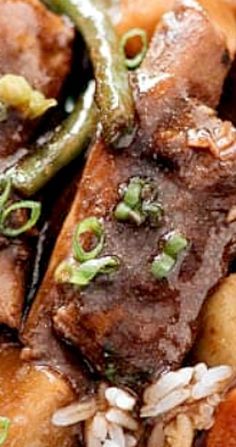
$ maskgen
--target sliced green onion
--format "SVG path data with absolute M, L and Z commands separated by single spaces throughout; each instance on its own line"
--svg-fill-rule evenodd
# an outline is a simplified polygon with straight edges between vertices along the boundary
M 124 195 L 124 199 L 123 199 L 126 205 L 133 209 L 137 207 L 137 206 L 141 204 L 141 194 L 144 182 L 139 178 L 132 178 L 130 182 Z
M 179 233 L 173 232 L 173 233 L 169 235 L 168 239 L 164 248 L 165 253 L 174 258 L 175 258 L 187 247 L 188 243 L 187 239 Z
M 115 272 L 119 267 L 120 263 L 118 258 L 114 256 L 106 256 L 101 258 L 89 260 L 79 265 L 73 262 L 63 261 L 58 267 L 55 272 L 55 278 L 56 282 L 73 284 L 82 287 L 88 286 L 91 281 L 99 274 L 109 274 Z
M 121 202 L 116 207 L 114 215 L 117 220 L 122 221 L 133 221 L 135 224 L 140 225 L 143 223 L 144 219 L 144 217 L 141 212 L 132 209 L 123 202 Z
M 11 180 L 8 178 L 4 179 L 3 179 L 0 184 L 0 188 L 2 191 L 2 193 L 0 195 L 0 212 L 4 206 L 9 198 L 11 190 Z
M 167 277 L 173 268 L 175 264 L 175 259 L 174 259 L 166 253 L 162 253 L 155 258 L 152 264 L 151 271 L 155 278 L 160 280 Z
M 38 220 L 40 216 L 41 212 L 41 205 L 39 202 L 31 201 L 20 201 L 15 203 L 14 203 L 7 208 L 3 210 L 0 219 L 0 233 L 6 236 L 11 237 L 16 237 L 29 230 L 34 227 Z M 27 209 L 31 210 L 31 214 L 29 218 L 26 223 L 21 226 L 17 228 L 12 228 L 6 225 L 6 222 L 11 213 L 12 213 L 20 209 Z
M 105 237 L 103 225 L 101 223 L 98 218 L 94 217 L 90 217 L 85 219 L 77 225 L 73 238 L 73 251 L 75 259 L 80 262 L 84 262 L 96 258 L 100 254 L 103 248 L 104 244 Z M 87 251 L 84 250 L 79 240 L 81 235 L 88 232 L 93 233 L 98 240 L 97 244 L 93 250 Z
M 126 221 L 130 218 L 130 214 L 131 210 L 129 206 L 128 206 L 123 202 L 122 202 L 117 205 L 117 206 L 114 213 L 115 218 L 120 221 Z
M 145 30 L 141 28 L 133 28 L 124 34 L 121 39 L 120 45 L 125 57 L 125 63 L 127 68 L 132 69 L 138 68 L 142 62 L 146 54 L 148 46 L 148 41 L 147 34 Z M 136 56 L 132 58 L 128 58 L 126 54 L 126 47 L 129 40 L 133 39 L 134 38 L 140 38 L 141 40 L 142 47 L 140 51 Z
M 160 218 L 163 214 L 163 210 L 160 204 L 156 200 L 157 192 L 154 184 L 148 180 L 145 180 L 139 177 L 135 177 L 130 180 L 128 185 L 123 193 L 121 191 L 122 200 L 117 206 L 114 214 L 116 219 L 122 221 L 132 221 L 139 225 L 143 224 L 148 218 L 151 225 L 158 225 Z
M 10 420 L 6 417 L 0 417 L 0 445 L 1 445 L 6 441 L 8 434 L 10 424 Z
M 160 219 L 161 218 L 163 213 L 163 209 L 161 205 L 160 204 L 156 202 L 144 201 L 142 205 L 142 210 L 145 215 L 150 218 L 151 222 L 155 224 L 158 224 Z
M 114 382 L 116 377 L 117 372 L 114 363 L 108 363 L 108 364 L 105 370 L 104 374 L 107 380 L 111 382 Z

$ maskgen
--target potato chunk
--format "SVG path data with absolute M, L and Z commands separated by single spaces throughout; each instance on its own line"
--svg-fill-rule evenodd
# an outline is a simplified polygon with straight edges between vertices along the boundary
M 76 441 L 74 428 L 59 428 L 52 425 L 51 418 L 55 410 L 69 403 L 73 400 L 73 393 L 67 383 L 58 375 L 47 368 L 43 367 L 35 366 L 22 362 L 19 357 L 20 349 L 13 347 L 9 347 L 0 351 L 0 416 L 9 418 L 10 424 L 6 441 L 4 443 L 4 447 L 72 447 L 77 445 Z
M 219 364 L 228 364 L 234 366 L 236 365 L 236 274 L 232 274 L 224 280 L 216 291 L 207 301 L 203 309 L 202 314 L 201 330 L 194 349 L 194 356 L 199 361 L 206 362 L 208 365 L 213 366 Z

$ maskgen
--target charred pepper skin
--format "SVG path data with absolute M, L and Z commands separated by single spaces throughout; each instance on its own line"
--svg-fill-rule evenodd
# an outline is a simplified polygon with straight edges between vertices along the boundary
M 123 145 L 129 135 L 132 135 L 134 124 L 134 104 L 130 86 L 129 87 L 128 73 L 125 67 L 125 63 L 124 56 L 121 49 L 119 39 L 106 13 L 98 4 L 98 0 L 42 0 L 44 4 L 55 11 L 67 15 L 73 22 L 78 30 L 83 36 L 88 48 L 93 65 L 96 82 L 96 93 L 95 97 L 100 113 L 100 119 L 103 126 L 104 136 L 106 143 L 119 147 Z
M 63 122 L 61 126 L 43 146 L 39 147 L 29 155 L 23 158 L 18 164 L 11 168 L 6 172 L 5 177 L 10 178 L 14 188 L 24 196 L 28 197 L 33 195 L 49 182 L 56 174 L 61 169 L 75 159 L 88 144 L 95 132 L 97 121 L 97 109 L 94 102 L 94 97 L 95 83 L 91 81 L 83 96 L 76 105 L 74 110 L 68 118 Z

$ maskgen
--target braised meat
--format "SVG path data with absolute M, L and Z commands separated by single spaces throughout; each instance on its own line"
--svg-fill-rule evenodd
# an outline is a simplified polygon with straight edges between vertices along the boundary
M 64 80 L 70 69 L 71 57 L 71 45 L 73 37 L 73 29 L 61 19 L 47 10 L 38 0 L 1 0 L 0 4 L 1 8 L 0 25 L 0 54 L 1 58 L 0 67 L 0 76 L 9 73 L 24 76 L 33 87 L 39 90 L 47 96 L 56 98 L 60 92 Z M 36 125 L 36 122 L 26 121 L 17 113 L 12 111 L 7 120 L 0 123 L 0 161 L 3 163 L 4 158 L 15 153 L 17 149 L 26 144 Z M 4 167 L 2 163 L 1 170 Z
M 236 132 L 232 125 L 217 118 L 214 111 L 208 106 L 215 106 L 219 100 L 224 79 L 230 66 L 230 60 L 224 40 L 198 5 L 191 1 L 188 6 L 178 6 L 175 11 L 165 15 L 162 23 L 158 28 L 143 65 L 133 80 L 139 124 L 131 146 L 121 151 L 114 152 L 100 141 L 93 147 L 73 205 L 57 243 L 48 271 L 26 324 L 23 336 L 29 358 L 40 357 L 49 357 L 48 346 L 54 343 L 53 327 L 61 337 L 74 343 L 93 366 L 104 376 L 116 382 L 137 385 L 141 379 L 142 384 L 156 376 L 165 369 L 179 366 L 191 346 L 195 337 L 198 317 L 203 303 L 210 292 L 226 273 L 235 248 L 236 223 L 227 220 L 229 211 L 235 203 L 235 156 Z M 118 272 L 98 276 L 85 288 L 56 283 L 54 273 L 60 262 L 71 257 L 72 237 L 77 223 L 90 216 L 96 216 L 103 219 L 105 243 L 101 256 L 112 255 L 119 257 L 120 263 Z M 114 214 L 123 192 L 134 179 L 138 179 L 153 190 L 161 210 L 158 223 L 147 220 L 139 222 L 119 222 Z M 177 258 L 167 277 L 161 279 L 153 275 L 152 267 L 155 257 L 163 252 L 166 242 L 174 231 L 181 234 L 186 242 L 185 248 Z
M 33 88 L 37 89 L 49 97 L 58 97 L 71 65 L 73 32 L 72 27 L 57 16 L 51 13 L 37 0 L 2 0 L 0 4 L 1 8 L 0 23 L 0 76 L 9 73 L 24 76 Z M 29 270 L 34 243 L 31 237 L 23 237 L 10 240 L 1 236 L 0 247 L 0 264 L 3 277 L 0 287 L 0 302 L 1 306 L 0 317 L 0 324 L 6 324 L 13 328 L 19 328 L 27 277 Z M 24 119 L 21 113 L 9 108 L 7 119 L 0 122 L 0 171 L 4 170 L 7 166 L 13 164 L 26 150 L 21 148 L 27 143 L 38 123 L 38 119 L 32 120 Z
M 13 242 L 9 243 L 6 238 L 1 238 L 0 259 L 0 267 L 2 276 L 2 280 L 0 284 L 0 305 L 1 309 L 0 316 L 0 322 L 12 328 L 19 328 L 23 302 L 25 294 L 26 286 L 27 273 L 30 267 L 29 262 L 30 255 L 33 254 L 28 241 L 28 243 L 19 239 Z

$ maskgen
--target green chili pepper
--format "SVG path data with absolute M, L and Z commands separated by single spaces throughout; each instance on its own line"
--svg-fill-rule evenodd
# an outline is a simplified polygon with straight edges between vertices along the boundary
M 103 126 L 105 138 L 107 142 L 120 147 L 125 141 L 122 137 L 127 137 L 132 131 L 134 123 L 134 106 L 131 91 L 128 80 L 128 74 L 125 65 L 124 55 L 120 45 L 119 39 L 106 12 L 98 4 L 98 0 L 42 0 L 47 6 L 55 11 L 69 16 L 77 28 L 82 34 L 88 47 L 93 65 L 96 81 L 96 101 L 101 114 L 100 118 Z
M 97 114 L 96 107 L 93 100 L 94 94 L 94 82 L 91 82 L 88 87 L 81 101 L 79 101 L 71 115 L 66 119 L 62 125 L 44 145 L 38 148 L 29 155 L 24 158 L 15 166 L 7 171 L 4 177 L 11 179 L 13 187 L 26 196 L 30 196 L 34 194 L 39 190 L 62 168 L 74 159 L 87 145 L 94 133 L 96 126 L 96 118 Z

